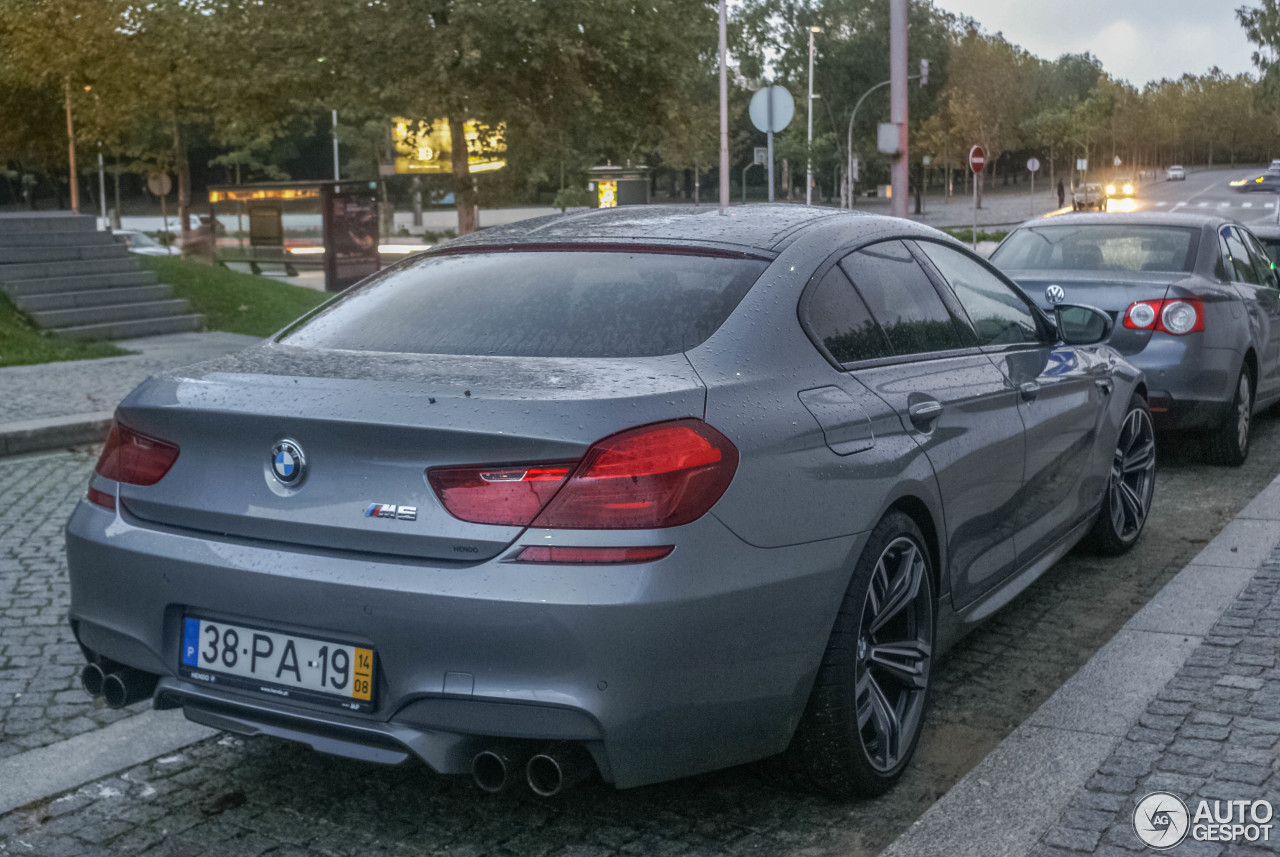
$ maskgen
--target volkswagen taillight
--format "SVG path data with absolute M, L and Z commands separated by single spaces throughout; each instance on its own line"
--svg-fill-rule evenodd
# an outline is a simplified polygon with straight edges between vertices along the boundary
M 1131 304 L 1124 313 L 1123 326 L 1130 329 L 1151 330 L 1177 335 L 1183 335 L 1195 331 L 1205 330 L 1203 302 L 1193 298 L 1170 299 L 1139 301 Z

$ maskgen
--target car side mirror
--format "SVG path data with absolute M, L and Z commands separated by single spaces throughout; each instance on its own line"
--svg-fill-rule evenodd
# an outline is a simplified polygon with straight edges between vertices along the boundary
M 1058 335 L 1062 342 L 1069 345 L 1091 345 L 1106 341 L 1112 332 L 1114 325 L 1112 318 L 1102 310 L 1089 306 L 1060 304 L 1055 307 L 1054 312 Z

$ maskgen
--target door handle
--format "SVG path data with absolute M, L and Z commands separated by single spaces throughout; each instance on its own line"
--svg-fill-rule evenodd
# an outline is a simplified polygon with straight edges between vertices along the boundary
M 1019 392 L 1023 400 L 1027 402 L 1033 402 L 1037 397 L 1040 389 L 1040 385 L 1032 380 L 1019 385 Z
M 1103 396 L 1109 396 L 1113 389 L 1113 381 L 1109 379 L 1096 379 L 1095 383 L 1097 387 L 1101 392 Z
M 911 404 L 908 409 L 909 418 L 914 426 L 919 430 L 923 432 L 931 431 L 932 425 L 941 414 L 944 406 L 936 400 L 928 400 Z

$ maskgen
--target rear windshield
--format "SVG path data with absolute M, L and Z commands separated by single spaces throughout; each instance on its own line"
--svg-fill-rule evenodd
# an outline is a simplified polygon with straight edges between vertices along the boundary
M 282 342 L 300 347 L 403 353 L 491 356 L 561 357 L 642 357 L 679 353 L 701 344 L 723 323 L 769 263 L 755 259 L 639 252 L 525 251 L 430 256 L 398 267 L 356 289 L 282 336 Z
M 1195 245 L 1199 230 L 1194 228 L 1129 224 L 1104 224 L 1100 225 L 1050 225 L 1021 228 L 1012 233 L 991 256 L 991 261 L 1006 270 L 1051 270 L 1191 272 L 1195 261 Z

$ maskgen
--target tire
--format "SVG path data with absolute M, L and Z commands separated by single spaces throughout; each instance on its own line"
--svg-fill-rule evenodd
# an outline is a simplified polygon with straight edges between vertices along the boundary
M 1208 431 L 1207 456 L 1209 463 L 1235 467 L 1242 465 L 1248 456 L 1250 436 L 1253 399 L 1253 378 L 1247 363 L 1242 367 L 1232 400 L 1221 421 Z
M 924 537 L 911 517 L 896 511 L 888 513 L 872 532 L 852 575 L 802 718 L 786 752 L 775 761 L 774 771 L 794 787 L 838 797 L 874 797 L 892 788 L 908 766 L 920 735 L 929 697 L 936 608 L 931 562 Z
M 1131 549 L 1140 537 L 1149 514 L 1154 494 L 1156 467 L 1156 448 L 1154 427 L 1148 403 L 1140 394 L 1135 393 L 1130 402 L 1117 437 L 1112 463 L 1099 515 L 1084 542 L 1093 552 L 1108 556 L 1121 555 Z

